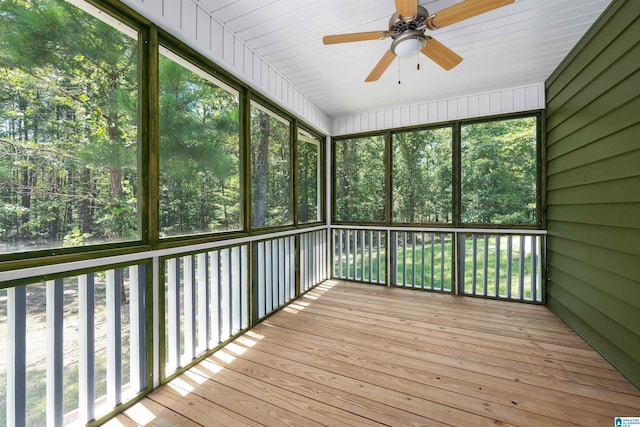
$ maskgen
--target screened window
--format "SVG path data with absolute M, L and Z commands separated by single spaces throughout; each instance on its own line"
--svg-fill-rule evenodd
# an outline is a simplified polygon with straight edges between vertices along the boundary
M 102 13 L 87 5 L 83 7 L 88 13 L 66 2 L 47 0 L 0 1 L 0 169 L 0 253 L 140 239 L 138 151 L 138 49 L 137 32 Z
M 491 121 L 466 125 L 462 125 L 461 146 L 461 218 L 463 223 L 494 224 L 536 224 L 537 176 L 536 160 L 537 156 L 537 117 L 530 117 Z
M 334 183 L 335 217 L 336 221 L 355 222 L 383 222 L 385 218 L 385 139 L 383 135 L 370 136 L 346 139 L 334 140 Z
M 162 237 L 215 232 L 239 229 L 241 221 L 239 111 L 238 92 L 178 56 L 163 48 L 161 52 L 159 67 L 160 161 L 160 231 Z
M 290 147 L 291 135 L 290 122 L 257 103 L 252 101 L 250 110 L 251 122 L 251 227 L 257 228 L 287 225 L 292 223 L 291 205 L 292 207 L 291 151 Z
M 392 216 L 393 222 L 406 223 L 452 223 L 452 127 L 443 128 L 393 133 L 392 208 Z
M 297 144 L 297 167 L 298 175 L 297 179 L 298 193 L 298 222 L 303 223 L 322 220 L 320 209 L 321 205 L 321 180 L 320 167 L 321 163 L 320 148 L 322 145 L 320 139 L 301 129 L 298 129 Z

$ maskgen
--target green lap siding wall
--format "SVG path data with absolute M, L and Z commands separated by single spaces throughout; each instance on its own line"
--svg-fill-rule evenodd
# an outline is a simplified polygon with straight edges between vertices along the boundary
M 547 118 L 546 122 L 548 263 L 547 303 L 550 308 L 640 388 L 640 0 L 615 0 L 546 82 Z

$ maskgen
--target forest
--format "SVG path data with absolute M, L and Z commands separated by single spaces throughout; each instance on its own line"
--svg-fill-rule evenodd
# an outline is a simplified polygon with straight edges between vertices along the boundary
M 137 31 L 101 12 L 100 19 L 63 0 L 0 0 L 0 217 L 0 253 L 139 240 L 147 230 L 142 230 L 143 175 L 143 144 L 147 143 L 140 128 L 141 100 L 140 44 Z M 161 45 L 158 69 L 159 169 L 158 196 L 159 218 L 159 235 L 163 238 L 243 229 L 242 150 L 239 92 Z M 251 226 L 255 228 L 293 224 L 293 138 L 293 122 L 251 101 Z M 311 135 L 298 140 L 298 209 L 300 222 L 319 221 L 319 164 L 321 145 L 317 137 Z
M 391 223 L 396 224 L 431 224 L 528 225 L 537 224 L 537 116 L 520 117 L 461 124 L 459 139 L 454 138 L 453 126 L 391 132 L 390 152 L 391 162 L 390 184 L 386 175 L 387 168 L 385 138 L 383 134 L 337 139 L 334 146 L 334 184 L 335 200 L 334 213 L 336 221 L 376 223 L 385 221 L 386 197 L 391 197 Z M 454 188 L 455 177 L 460 183 L 460 214 L 455 217 Z M 460 168 L 454 168 L 454 147 L 457 143 L 460 154 Z

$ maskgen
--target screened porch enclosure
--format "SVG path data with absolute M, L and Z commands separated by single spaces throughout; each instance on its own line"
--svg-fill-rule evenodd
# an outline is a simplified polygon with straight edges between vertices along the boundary
M 161 1 L 120 0 L 0 0 L 0 426 L 269 425 L 605 425 L 618 416 L 640 416 L 638 261 L 637 239 L 638 129 L 638 3 L 614 0 L 592 32 L 556 73 L 573 70 L 543 83 L 332 118 L 205 9 L 206 0 Z M 612 65 L 611 93 L 604 94 L 604 63 Z

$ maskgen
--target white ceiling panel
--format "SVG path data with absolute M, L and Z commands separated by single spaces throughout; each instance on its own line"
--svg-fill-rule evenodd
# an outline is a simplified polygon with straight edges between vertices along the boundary
M 522 0 L 476 17 L 427 33 L 463 57 L 463 62 L 450 71 L 445 71 L 426 57 L 411 59 L 396 59 L 377 82 L 365 83 L 364 79 L 391 45 L 391 39 L 329 45 L 323 45 L 322 37 L 326 35 L 388 29 L 388 21 L 395 9 L 394 0 L 195 0 L 330 116 L 335 117 L 453 97 L 508 87 L 522 86 L 544 81 L 606 7 L 611 0 Z M 419 4 L 433 13 L 460 2 L 460 0 L 419 0 Z M 416 69 L 419 60 L 420 72 Z

